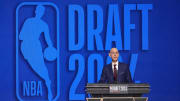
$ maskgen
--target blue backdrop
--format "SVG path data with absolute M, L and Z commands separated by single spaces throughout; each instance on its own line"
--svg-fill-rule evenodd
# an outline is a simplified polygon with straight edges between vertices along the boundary
M 87 82 L 97 82 L 99 74 L 101 74 L 102 66 L 110 61 L 107 59 L 108 55 L 109 49 L 105 49 L 106 45 L 108 16 L 109 4 L 116 4 L 119 8 L 119 18 L 123 48 L 119 51 L 121 55 L 120 61 L 122 61 L 128 64 L 132 65 L 133 61 L 136 63 L 131 67 L 134 81 L 138 81 L 142 83 L 149 83 L 151 86 L 151 92 L 145 96 L 149 96 L 149 101 L 173 101 L 180 101 L 180 78 L 179 80 L 180 73 L 179 64 L 180 52 L 180 47 L 178 44 L 180 41 L 180 27 L 180 1 L 178 0 L 63 0 L 45 0 L 42 2 L 51 2 L 57 6 L 58 12 L 52 6 L 46 5 L 45 15 L 43 16 L 43 20 L 48 23 L 50 31 L 50 35 L 56 49 L 59 47 L 59 60 L 52 62 L 45 61 L 52 81 L 52 89 L 54 98 L 59 94 L 58 101 L 78 100 L 84 100 L 87 95 L 85 95 L 84 87 Z M 28 18 L 34 16 L 35 7 L 34 5 L 24 6 L 19 10 L 16 18 L 16 13 L 18 5 L 28 0 L 2 0 L 0 2 L 0 54 L 0 91 L 1 101 L 14 101 L 18 100 L 16 95 L 19 93 L 21 98 L 24 100 L 43 100 L 47 99 L 47 90 L 44 81 L 31 69 L 29 67 L 23 59 L 20 51 L 18 57 L 16 57 L 17 40 L 19 43 L 20 41 L 16 39 L 16 31 L 21 29 L 24 21 Z M 148 35 L 149 37 L 148 42 L 149 48 L 145 50 L 142 47 L 142 15 L 141 11 L 131 10 L 130 23 L 135 24 L 135 29 L 131 31 L 131 49 L 125 51 L 124 38 L 124 20 L 126 16 L 124 16 L 124 4 L 151 4 L 153 9 L 148 11 Z M 100 34 L 102 40 L 103 48 L 96 48 L 99 44 L 94 43 L 95 48 L 91 50 L 88 47 L 88 18 L 87 5 L 91 4 L 95 4 L 102 8 L 103 16 L 103 27 Z M 83 10 L 84 14 L 83 19 L 78 20 L 76 15 L 76 22 L 84 19 L 84 25 L 79 25 L 84 28 L 84 36 L 80 35 L 80 38 L 84 39 L 83 45 L 79 50 L 75 50 L 68 44 L 72 42 L 69 28 L 72 23 L 67 17 L 74 16 L 69 14 L 68 13 L 69 6 L 74 4 L 79 5 Z M 29 81 L 42 82 L 42 89 L 43 93 L 42 96 L 23 96 L 23 81 Z M 16 81 L 17 69 L 17 60 L 18 58 L 21 70 L 19 72 L 20 79 L 18 85 Z M 43 49 L 47 46 L 42 35 L 40 40 L 41 40 Z M 78 43 L 78 35 L 76 30 L 76 43 Z M 20 86 L 19 92 L 17 92 L 16 86 Z M 93 57 L 98 58 L 94 64 Z M 57 39 L 58 33 L 57 29 L 59 29 L 59 36 Z M 18 17 L 18 26 L 16 26 L 17 22 L 17 17 Z M 75 29 L 78 29 L 77 23 Z M 116 46 L 114 42 L 112 47 Z M 76 63 L 73 62 L 75 57 Z M 58 63 L 60 67 L 56 67 Z M 34 2 L 33 0 L 29 0 L 28 1 Z M 57 17 L 57 12 L 60 13 Z M 93 72 L 89 73 L 91 69 Z M 43 1 L 39 0 L 38 3 Z M 96 23 L 96 17 L 94 22 Z M 59 22 L 59 28 L 57 25 Z M 98 24 L 94 25 L 98 27 Z M 59 21 L 56 19 L 59 18 Z M 73 82 L 77 81 L 77 83 Z

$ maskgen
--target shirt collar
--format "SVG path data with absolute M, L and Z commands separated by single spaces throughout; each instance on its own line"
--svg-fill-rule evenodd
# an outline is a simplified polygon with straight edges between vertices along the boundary
M 118 61 L 114 63 L 112 62 L 113 67 L 116 63 L 116 66 L 118 66 Z

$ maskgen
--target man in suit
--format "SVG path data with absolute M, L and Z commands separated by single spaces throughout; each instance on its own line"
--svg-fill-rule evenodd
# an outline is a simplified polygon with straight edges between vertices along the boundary
M 103 69 L 99 83 L 132 83 L 131 75 L 129 70 L 129 66 L 126 64 L 118 62 L 119 53 L 117 49 L 118 48 L 112 48 L 110 51 L 109 55 L 112 59 L 112 63 L 109 64 L 104 66 Z

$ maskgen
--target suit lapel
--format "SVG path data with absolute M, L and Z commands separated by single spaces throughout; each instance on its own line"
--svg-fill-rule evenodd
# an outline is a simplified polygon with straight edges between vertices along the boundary
M 112 64 L 113 63 L 109 64 L 109 69 L 112 81 L 113 79 L 114 81 L 113 75 Z
M 118 64 L 118 76 L 120 72 L 120 67 L 121 63 L 119 61 Z
M 121 63 L 119 61 L 118 63 L 118 78 L 117 78 L 119 82 L 120 78 L 119 77 L 120 77 L 121 67 L 120 69 L 121 65 L 120 67 Z

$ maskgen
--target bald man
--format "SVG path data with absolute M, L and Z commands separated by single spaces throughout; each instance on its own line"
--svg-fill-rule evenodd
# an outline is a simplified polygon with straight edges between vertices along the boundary
M 100 80 L 99 79 L 99 83 L 132 83 L 131 75 L 129 70 L 129 66 L 126 64 L 118 62 L 119 53 L 117 49 L 118 48 L 112 48 L 109 53 L 109 55 L 112 59 L 112 63 L 109 64 L 104 66 L 103 69 Z

